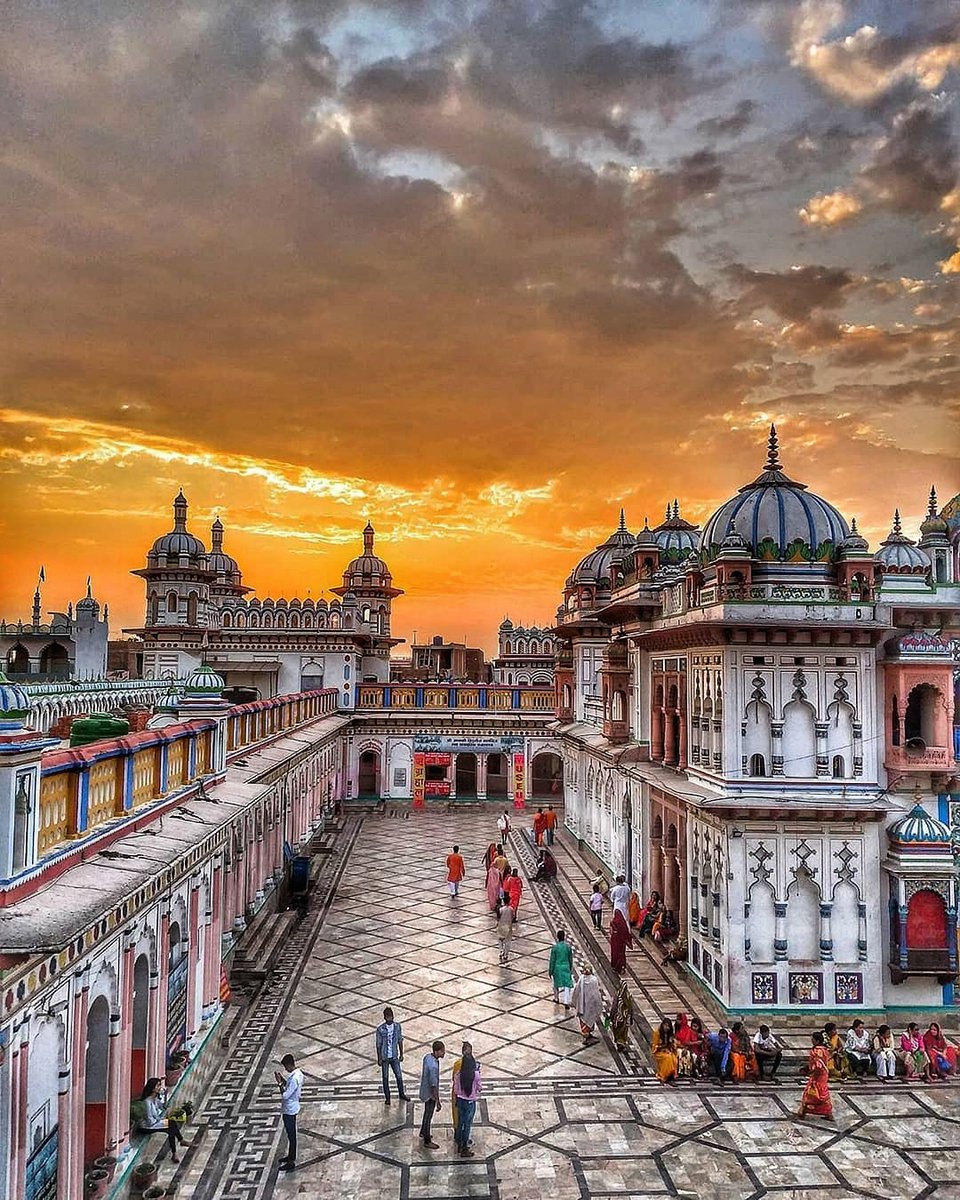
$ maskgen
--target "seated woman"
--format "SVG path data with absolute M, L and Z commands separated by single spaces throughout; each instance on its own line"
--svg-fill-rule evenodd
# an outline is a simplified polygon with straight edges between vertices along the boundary
M 696 1016 L 688 1021 L 687 1015 L 681 1012 L 677 1016 L 675 1028 L 675 1036 L 678 1060 L 678 1074 L 692 1078 L 705 1076 L 707 1068 L 705 1033 L 701 1020 Z
M 932 1022 L 923 1037 L 923 1045 L 928 1057 L 932 1074 L 939 1079 L 956 1073 L 957 1057 L 956 1049 L 948 1044 L 938 1023 Z
M 895 1079 L 897 1072 L 897 1061 L 890 1026 L 882 1023 L 873 1039 L 872 1044 L 873 1056 L 877 1078 L 884 1082 Z
M 908 1080 L 921 1077 L 928 1083 L 934 1082 L 934 1078 L 929 1058 L 917 1023 L 911 1022 L 900 1039 L 900 1053 Z
M 653 891 L 645 907 L 641 910 L 637 927 L 638 936 L 643 936 L 651 930 L 657 918 L 663 910 L 664 906 L 659 892 Z
M 757 1065 L 751 1037 L 742 1021 L 736 1021 L 731 1027 L 730 1035 L 732 1046 L 731 1050 L 732 1076 L 735 1082 L 743 1082 L 749 1078 L 756 1079 L 758 1075 Z
M 533 878 L 534 882 L 544 881 L 551 882 L 556 879 L 558 872 L 558 866 L 553 854 L 547 849 L 540 851 L 540 856 L 536 873 Z
M 833 1082 L 846 1080 L 849 1076 L 849 1067 L 844 1047 L 844 1042 L 838 1031 L 836 1023 L 832 1022 L 826 1022 L 823 1031 L 824 1040 L 829 1060 L 828 1068 L 830 1081 Z
M 655 941 L 661 944 L 672 941 L 678 931 L 676 920 L 672 910 L 664 909 L 655 919 L 651 929 L 651 935 Z
M 657 1029 L 653 1032 L 651 1040 L 651 1050 L 660 1082 L 672 1086 L 676 1086 L 676 1078 L 678 1070 L 678 1057 L 673 1025 L 669 1018 L 664 1018 Z
M 163 1088 L 163 1082 L 158 1076 L 147 1080 L 140 1099 L 144 1106 L 144 1116 L 140 1123 L 140 1129 L 145 1132 L 156 1132 L 161 1131 L 166 1133 L 173 1163 L 179 1162 L 177 1151 L 179 1145 L 188 1145 L 181 1132 L 182 1121 L 174 1120 L 174 1114 L 165 1115 L 166 1097 Z M 185 1119 L 186 1113 L 175 1113 Z

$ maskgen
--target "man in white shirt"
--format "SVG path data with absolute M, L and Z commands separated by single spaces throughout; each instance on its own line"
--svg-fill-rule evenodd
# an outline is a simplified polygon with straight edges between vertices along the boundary
M 617 875 L 614 886 L 610 888 L 609 897 L 615 911 L 620 910 L 625 918 L 629 923 L 629 900 L 632 889 L 626 884 L 624 875 Z
M 281 1093 L 281 1114 L 288 1141 L 288 1153 L 279 1165 L 279 1169 L 285 1171 L 293 1170 L 296 1165 L 297 1139 L 297 1115 L 300 1110 L 300 1100 L 303 1081 L 303 1072 L 296 1067 L 294 1056 L 288 1054 L 281 1059 L 283 1070 L 275 1072 L 275 1078 Z
M 776 1082 L 776 1072 L 779 1067 L 782 1057 L 782 1051 L 778 1042 L 766 1024 L 761 1024 L 753 1039 L 754 1053 L 757 1061 L 759 1082 L 763 1082 L 765 1077 L 764 1072 L 765 1065 L 769 1066 L 769 1078 L 771 1082 Z

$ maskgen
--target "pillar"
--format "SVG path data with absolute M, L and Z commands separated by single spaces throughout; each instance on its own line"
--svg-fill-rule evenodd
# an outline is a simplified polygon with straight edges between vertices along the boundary
M 820 903 L 820 937 L 819 941 L 821 960 L 826 961 L 832 961 L 833 955 L 831 922 L 832 906 L 830 902 Z
M 783 902 L 775 902 L 775 928 L 774 955 L 775 961 L 786 961 L 787 957 L 786 922 L 787 905 Z
M 477 795 L 478 799 L 486 799 L 488 758 L 488 754 L 477 754 Z
M 73 1091 L 71 1107 L 71 1121 L 69 1129 L 62 1132 L 61 1136 L 72 1140 L 71 1163 L 71 1179 L 65 1180 L 64 1197 L 74 1200 L 83 1193 L 85 1090 L 85 1068 L 87 1029 L 87 1013 L 89 998 L 89 968 L 76 971 L 75 980 L 72 1049 L 73 1071 Z
M 134 1003 L 134 976 L 135 944 L 133 930 L 125 935 L 125 944 L 121 967 L 120 993 L 121 997 L 121 1032 L 119 1046 L 119 1056 L 121 1065 L 119 1101 L 120 1133 L 117 1152 L 118 1156 L 126 1150 L 129 1140 L 129 1109 L 131 1098 L 130 1068 L 132 1057 L 133 1013 Z
M 69 1064 L 61 1067 L 58 1080 L 58 1166 L 56 1199 L 61 1200 L 71 1200 L 70 1189 L 73 1173 L 72 1162 L 76 1147 L 72 1132 L 72 1073 Z
M 662 762 L 664 755 L 664 713 L 661 707 L 654 705 L 651 710 L 651 734 L 650 757 L 653 762 Z
M 683 711 L 678 711 L 678 764 L 680 768 L 685 768 L 688 762 L 687 755 L 687 727 L 685 715 Z
M 151 991 L 156 990 L 156 1023 L 151 1025 L 149 1033 L 150 1039 L 147 1056 L 151 1065 L 148 1070 L 148 1076 L 165 1076 L 167 1062 L 166 1047 L 166 1034 L 170 949 L 169 939 L 170 913 L 169 903 L 165 902 L 161 911 L 160 928 L 157 951 L 157 980 L 155 990 L 153 977 L 151 974 Z
M 11 1196 L 20 1197 L 25 1194 L 26 1163 L 28 1152 L 28 1098 L 29 1022 L 25 1019 L 18 1028 L 14 1030 L 11 1043 L 12 1055 L 10 1079 L 11 1083 L 10 1124 L 10 1170 Z
M 187 1014 L 185 1040 L 187 1048 L 191 1048 L 199 1026 L 198 1012 L 200 1005 L 200 998 L 198 994 L 198 967 L 203 950 L 199 908 L 200 878 L 196 876 L 191 881 L 188 920 L 189 936 L 187 978 Z
M 858 904 L 858 960 L 862 962 L 867 962 L 867 905 L 862 902 Z
M 120 1112 L 121 1070 L 120 1038 L 122 1025 L 120 1011 L 114 1009 L 110 1014 L 108 1040 L 105 1146 L 106 1153 L 120 1155 L 120 1123 L 123 1118 Z
M 674 718 L 676 713 L 675 709 L 664 709 L 664 718 L 663 764 L 668 767 L 677 765 L 676 727 Z

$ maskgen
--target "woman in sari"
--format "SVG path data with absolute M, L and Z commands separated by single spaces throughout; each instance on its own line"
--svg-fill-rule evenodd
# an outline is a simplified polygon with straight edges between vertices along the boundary
M 634 1004 L 625 983 L 621 983 L 613 1004 L 610 1015 L 610 1023 L 616 1047 L 621 1050 L 627 1048 L 629 1041 L 629 1034 L 634 1011 Z
M 565 931 L 561 929 L 557 931 L 557 939 L 550 953 L 548 971 L 553 983 L 553 1003 L 563 1003 L 567 1014 L 569 1013 L 569 1007 L 573 985 L 573 954 L 571 946 L 566 940 Z
M 635 891 L 631 891 L 628 902 L 628 922 L 631 928 L 637 928 L 640 923 L 642 911 L 639 897 Z
M 731 1048 L 732 1077 L 735 1082 L 744 1082 L 748 1077 L 756 1078 L 758 1073 L 756 1061 L 750 1036 L 742 1022 L 738 1021 L 731 1026 Z
M 957 1055 L 956 1049 L 948 1044 L 938 1023 L 932 1022 L 923 1037 L 923 1045 L 929 1059 L 931 1070 L 935 1077 L 943 1078 L 956 1072 Z
M 632 941 L 632 934 L 621 910 L 614 910 L 610 928 L 610 946 L 611 964 L 618 975 L 623 973 L 626 968 L 626 948 Z
M 483 857 L 484 872 L 488 871 L 493 860 L 497 852 L 497 843 L 491 842 L 485 851 Z
M 830 1082 L 845 1082 L 849 1076 L 849 1067 L 844 1047 L 844 1043 L 834 1022 L 826 1022 L 823 1032 L 824 1041 L 828 1054 L 828 1067 Z
M 654 941 L 662 944 L 673 939 L 677 932 L 677 925 L 672 910 L 664 909 L 655 919 L 651 928 L 651 935 Z
M 808 1062 L 809 1075 L 802 1097 L 798 1115 L 801 1119 L 809 1113 L 823 1117 L 828 1120 L 834 1120 L 832 1101 L 829 1088 L 829 1068 L 830 1056 L 823 1032 L 817 1031 L 811 1035 L 812 1045 Z
M 603 1009 L 603 999 L 599 983 L 590 964 L 586 963 L 582 967 L 580 976 L 573 989 L 572 1000 L 578 1019 L 581 1033 L 585 1046 L 594 1041 L 593 1030 L 602 1021 Z
M 640 912 L 637 926 L 638 936 L 643 936 L 651 930 L 657 918 L 663 910 L 664 906 L 659 892 L 653 890 L 646 905 Z
M 689 1022 L 685 1013 L 678 1013 L 675 1028 L 679 1068 L 679 1074 L 694 1077 L 705 1075 L 707 1067 L 705 1037 L 702 1021 L 694 1016 Z
M 901 1057 L 904 1063 L 907 1080 L 921 1076 L 929 1083 L 933 1082 L 933 1076 L 929 1057 L 925 1049 L 923 1039 L 919 1030 L 919 1026 L 914 1022 L 910 1022 L 906 1031 L 901 1037 L 900 1042 Z
M 496 913 L 500 902 L 502 881 L 501 874 L 496 865 L 496 857 L 495 853 L 488 863 L 486 875 L 486 890 L 489 908 L 492 913 Z
M 654 1060 L 658 1078 L 662 1084 L 676 1086 L 676 1077 L 678 1069 L 678 1059 L 673 1024 L 669 1018 L 663 1018 L 659 1026 L 653 1033 L 651 1040 L 651 1050 Z

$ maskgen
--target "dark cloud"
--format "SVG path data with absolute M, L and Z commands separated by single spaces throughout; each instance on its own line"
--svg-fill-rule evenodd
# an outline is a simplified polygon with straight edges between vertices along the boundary
M 747 311 L 768 309 L 791 321 L 806 321 L 815 310 L 836 308 L 842 306 L 850 290 L 855 286 L 856 279 L 848 269 L 820 266 L 797 267 L 781 272 L 754 270 L 741 264 L 732 264 L 727 270 L 728 277 L 741 289 L 740 304 Z
M 958 176 L 958 151 L 949 113 L 945 110 L 935 111 L 926 105 L 918 104 L 897 115 L 890 133 L 877 150 L 870 165 L 862 172 L 863 177 L 875 190 L 881 203 L 896 212 L 904 213 L 936 211 L 942 198 L 955 186 Z
M 708 137 L 737 136 L 750 126 L 753 121 L 757 106 L 754 100 L 744 99 L 738 103 L 734 109 L 728 113 L 723 115 L 707 118 L 699 122 L 696 131 Z

